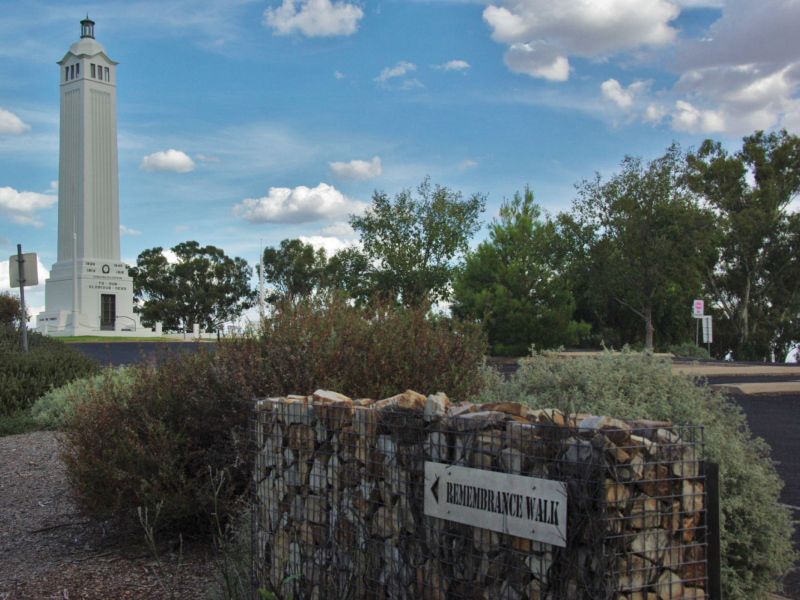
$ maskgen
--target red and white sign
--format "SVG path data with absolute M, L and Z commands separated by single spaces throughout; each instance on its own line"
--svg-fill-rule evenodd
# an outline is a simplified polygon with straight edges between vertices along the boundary
M 693 301 L 692 312 L 694 318 L 702 318 L 704 315 L 704 300 L 700 299 L 696 299 Z

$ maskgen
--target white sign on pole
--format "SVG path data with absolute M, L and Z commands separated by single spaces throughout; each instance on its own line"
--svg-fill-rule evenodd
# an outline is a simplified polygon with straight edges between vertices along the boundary
M 425 486 L 424 509 L 425 515 L 534 540 L 561 547 L 566 547 L 567 495 L 566 483 L 562 482 L 432 462 L 425 462 Z
M 24 286 L 28 287 L 38 285 L 37 253 L 22 253 L 23 265 L 23 274 Z M 9 287 L 20 287 L 20 278 L 18 258 L 16 254 L 9 257 L 9 268 L 10 282 Z
M 694 318 L 702 318 L 704 315 L 704 300 L 700 299 L 694 299 L 692 307 L 692 313 Z
M 702 321 L 702 331 L 703 343 L 709 344 L 713 342 L 713 335 L 712 316 L 703 316 Z

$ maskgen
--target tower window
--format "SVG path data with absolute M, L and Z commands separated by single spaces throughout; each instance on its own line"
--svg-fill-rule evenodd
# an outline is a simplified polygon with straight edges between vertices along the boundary
M 92 78 L 96 78 L 96 65 L 93 63 L 90 65 L 91 75 Z
M 69 80 L 69 66 L 65 67 L 65 81 L 68 80 Z
M 74 65 L 70 65 L 70 79 L 74 79 L 75 75 L 75 65 L 73 64 Z
M 109 69 L 108 67 L 104 67 L 104 71 L 105 81 L 109 81 L 110 83 L 110 74 Z
M 76 77 L 79 77 L 80 75 L 80 63 L 77 63 L 75 66 L 75 71 Z

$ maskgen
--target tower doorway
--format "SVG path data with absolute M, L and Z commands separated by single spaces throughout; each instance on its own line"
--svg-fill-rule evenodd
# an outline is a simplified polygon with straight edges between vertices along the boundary
M 101 294 L 101 303 L 100 330 L 111 331 L 115 330 L 116 310 L 116 296 L 113 294 Z

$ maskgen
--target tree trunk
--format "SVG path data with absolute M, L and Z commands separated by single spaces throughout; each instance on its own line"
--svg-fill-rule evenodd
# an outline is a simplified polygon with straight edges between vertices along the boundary
M 645 350 L 649 352 L 653 352 L 653 344 L 654 330 L 652 320 L 652 306 L 649 305 L 644 307 L 645 333 Z

